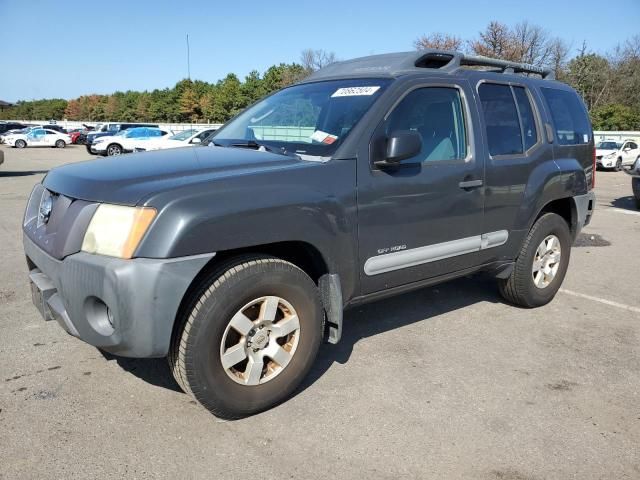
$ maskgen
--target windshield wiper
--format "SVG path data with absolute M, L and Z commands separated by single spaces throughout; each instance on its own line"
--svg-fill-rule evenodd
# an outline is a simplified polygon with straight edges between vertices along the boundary
M 296 153 L 287 151 L 284 147 L 279 148 L 275 148 L 264 144 L 259 143 L 254 140 L 249 140 L 242 142 L 233 142 L 228 145 L 229 147 L 250 148 L 257 150 L 263 149 L 269 152 L 295 158 L 300 158 Z

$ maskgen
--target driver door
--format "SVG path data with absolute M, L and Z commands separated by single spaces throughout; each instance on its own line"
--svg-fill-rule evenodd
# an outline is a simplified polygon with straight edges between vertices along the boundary
M 40 128 L 41 129 L 35 129 L 29 132 L 27 136 L 27 141 L 28 145 L 36 147 L 41 146 L 45 146 L 46 134 L 45 130 Z
M 412 89 L 398 101 L 374 132 L 369 150 L 370 156 L 358 164 L 358 200 L 360 271 L 362 294 L 368 294 L 464 269 L 481 263 L 480 248 L 500 240 L 483 236 L 484 194 L 484 159 L 474 147 L 474 126 L 479 124 L 476 109 L 466 103 L 474 98 L 467 82 L 444 86 L 425 81 Z M 385 158 L 388 140 L 395 133 L 408 131 L 419 132 L 422 139 L 422 147 L 419 153 L 390 168 L 377 165 Z

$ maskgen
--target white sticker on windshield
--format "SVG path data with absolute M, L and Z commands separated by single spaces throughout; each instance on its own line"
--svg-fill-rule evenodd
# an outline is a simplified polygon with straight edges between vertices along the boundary
M 368 96 L 372 95 L 379 90 L 380 86 L 363 86 L 359 87 L 352 87 L 340 88 L 333 93 L 331 97 L 362 96 Z
M 325 144 L 329 145 L 335 142 L 339 138 L 336 136 L 320 130 L 316 130 L 311 136 L 310 138 L 314 141 Z

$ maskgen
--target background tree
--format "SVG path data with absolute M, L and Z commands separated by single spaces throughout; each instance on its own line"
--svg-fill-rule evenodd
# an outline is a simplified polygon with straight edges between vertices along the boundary
M 337 61 L 338 61 L 334 52 L 330 52 L 320 49 L 306 49 L 301 52 L 300 59 L 302 66 L 306 71 L 311 72 L 315 71 Z
M 435 49 L 457 51 L 462 51 L 464 46 L 464 41 L 459 37 L 438 32 L 434 32 L 426 35 L 422 35 L 414 41 L 414 46 L 417 50 L 430 49 Z

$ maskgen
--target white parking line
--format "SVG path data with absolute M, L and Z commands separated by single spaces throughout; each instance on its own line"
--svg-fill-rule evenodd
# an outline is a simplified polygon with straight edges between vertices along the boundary
M 634 211 L 623 209 L 612 207 L 609 208 L 609 209 L 618 213 L 626 214 L 631 215 L 640 215 L 640 211 Z
M 601 298 L 572 291 L 564 289 L 560 289 L 559 291 L 566 294 L 590 300 L 611 306 L 612 306 L 640 314 L 640 308 L 624 304 Z

